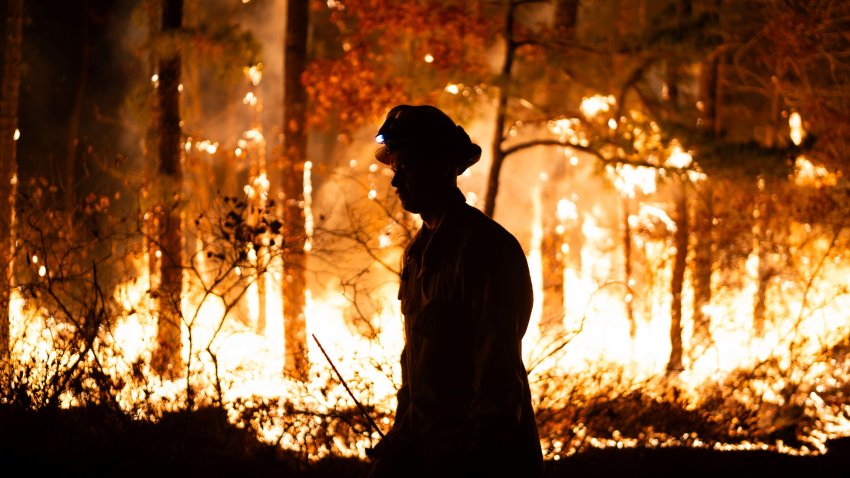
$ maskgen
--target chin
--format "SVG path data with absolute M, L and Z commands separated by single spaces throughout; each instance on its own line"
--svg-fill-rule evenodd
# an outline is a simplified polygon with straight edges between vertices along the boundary
M 401 203 L 404 210 L 411 213 L 418 214 L 421 212 L 421 208 L 416 205 L 415 203 L 411 203 L 407 201 L 402 200 Z
M 398 195 L 398 198 L 404 210 L 413 213 L 418 214 L 421 209 L 415 200 L 411 199 L 408 195 Z

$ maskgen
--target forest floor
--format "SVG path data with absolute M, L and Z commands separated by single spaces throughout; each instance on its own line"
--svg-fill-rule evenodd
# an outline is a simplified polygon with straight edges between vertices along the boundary
M 150 476 L 201 477 L 235 476 L 242 477 L 265 476 L 304 478 L 361 478 L 366 476 L 369 466 L 367 462 L 349 458 L 331 458 L 306 466 L 297 459 L 258 442 L 250 433 L 228 424 L 209 411 L 170 415 L 156 423 L 129 420 L 98 409 L 57 410 L 36 412 L 0 406 L 0 455 L 6 470 L 22 469 L 68 476 Z M 842 477 L 850 470 L 850 437 L 829 442 L 829 452 L 820 456 L 794 456 L 765 451 L 720 451 L 690 448 L 643 448 L 591 450 L 559 461 L 546 462 L 546 478 L 625 476 L 631 478 L 656 477 Z

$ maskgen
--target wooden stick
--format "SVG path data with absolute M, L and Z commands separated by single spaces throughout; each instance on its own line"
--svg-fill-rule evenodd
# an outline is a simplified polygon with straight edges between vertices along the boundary
M 311 334 L 323 354 L 342 384 L 349 395 L 357 406 L 361 413 L 367 420 L 373 429 L 383 438 L 385 438 L 384 434 L 354 395 L 348 386 L 346 382 L 332 361 L 315 335 L 316 334 Z

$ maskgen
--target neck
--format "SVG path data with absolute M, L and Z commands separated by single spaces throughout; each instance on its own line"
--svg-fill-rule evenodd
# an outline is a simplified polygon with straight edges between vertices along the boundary
M 432 211 L 426 212 L 422 212 L 420 215 L 426 228 L 432 231 L 436 229 L 442 221 L 446 214 L 446 208 L 441 208 L 443 209 Z
M 423 210 L 420 215 L 426 228 L 433 231 L 438 227 L 446 215 L 449 209 L 455 200 L 457 190 L 455 185 L 451 190 L 451 192 L 441 196 L 441 200 L 433 202 L 427 210 Z

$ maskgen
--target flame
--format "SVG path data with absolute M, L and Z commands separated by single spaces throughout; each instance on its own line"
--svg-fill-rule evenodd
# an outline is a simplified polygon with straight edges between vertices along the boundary
M 256 127 L 245 131 L 243 134 L 244 138 L 255 143 L 259 143 L 264 141 L 264 137 L 262 133 L 258 127 Z M 247 143 L 240 142 L 240 147 L 247 147 Z
M 263 63 L 258 63 L 257 65 L 253 65 L 244 69 L 244 72 L 247 78 L 249 79 L 253 86 L 258 86 L 262 79 L 262 75 Z
M 814 164 L 804 156 L 800 156 L 795 159 L 794 178 L 795 183 L 801 186 L 814 186 L 819 187 L 836 185 L 838 179 L 836 175 L 823 166 Z
M 590 97 L 584 97 L 581 102 L 580 109 L 587 118 L 592 118 L 600 113 L 609 111 L 610 107 L 617 103 L 613 95 L 604 96 L 602 95 L 595 95 Z
M 445 86 L 444 90 L 449 93 L 453 95 L 455 95 L 459 94 L 464 85 L 461 84 L 450 83 Z
M 671 167 L 682 169 L 689 167 L 693 161 L 692 155 L 688 152 L 684 151 L 679 143 L 675 142 L 672 147 L 671 151 L 665 164 Z
M 573 197 L 558 198 L 554 212 L 544 210 L 543 192 L 553 178 L 541 174 L 531 194 L 529 265 L 535 297 L 531 323 L 523 344 L 524 359 L 535 366 L 531 373 L 536 395 L 541 394 L 547 376 L 573 377 L 603 364 L 621 364 L 625 380 L 649 380 L 664 374 L 669 353 L 670 303 L 668 288 L 641 289 L 635 281 L 623 285 L 618 253 L 621 230 L 611 227 L 601 204 L 582 209 Z M 752 314 L 760 264 L 758 250 L 748 257 L 742 271 L 745 277 L 743 290 L 718 290 L 703 311 L 711 317 L 712 344 L 688 359 L 687 369 L 676 377 L 685 397 L 695 394 L 702 383 L 719 380 L 735 369 L 775 357 L 790 374 L 805 374 L 815 386 L 804 396 L 809 406 L 824 414 L 823 435 L 811 445 L 816 447 L 829 437 L 850 433 L 850 420 L 824 402 L 818 374 L 827 373 L 827 364 L 796 372 L 792 354 L 816 356 L 824 345 L 850 332 L 844 311 L 850 308 L 850 297 L 831 297 L 830 284 L 841 283 L 849 271 L 844 260 L 827 261 L 826 280 L 807 289 L 784 278 L 768 305 L 780 317 L 760 338 L 752 335 Z M 227 312 L 220 301 L 205 298 L 198 280 L 186 274 L 183 316 L 198 318 L 184 325 L 183 359 L 192 363 L 196 383 L 226 383 L 224 402 L 289 396 L 298 407 L 324 414 L 337 407 L 353 405 L 313 343 L 307 344 L 312 379 L 301 385 L 280 376 L 285 345 L 279 293 L 261 294 L 254 272 L 244 269 L 240 275 L 250 282 L 244 298 L 247 310 L 243 319 L 222 321 Z M 381 305 L 370 319 L 377 326 L 375 339 L 353 332 L 349 316 L 351 303 L 340 288 L 308 291 L 306 313 L 308 334 L 316 334 L 344 376 L 368 384 L 368 396 L 360 398 L 385 411 L 392 410 L 400 373 L 397 358 L 404 342 L 396 292 L 397 283 L 387 279 L 372 294 Z M 118 285 L 114 297 L 123 311 L 113 328 L 114 352 L 103 365 L 131 373 L 135 364 L 148 362 L 156 344 L 155 306 L 150 294 L 150 261 L 160 257 L 157 250 L 153 258 L 143 253 L 134 258 L 135 277 Z M 539 329 L 542 313 L 542 246 L 545 214 L 555 214 L 562 234 L 568 229 L 579 229 L 584 240 L 579 251 L 584 267 L 564 266 L 564 329 L 572 340 L 559 354 L 541 357 L 542 344 L 558 339 Z M 648 232 L 634 237 L 634 247 L 654 266 L 657 281 L 668 284 L 672 254 L 669 239 L 677 226 L 662 206 L 641 202 L 627 220 L 630 227 Z M 16 355 L 57 357 L 53 333 L 63 325 L 14 293 L 11 302 Z M 622 182 L 616 187 L 618 197 L 637 191 L 652 195 L 658 186 L 642 167 L 623 167 L 608 170 Z M 156 380 L 148 385 L 154 398 L 168 407 L 179 408 L 185 385 L 183 381 Z M 281 416 L 259 430 L 262 439 L 294 448 L 300 443 L 286 428 Z M 783 379 L 756 381 L 752 393 L 765 403 L 782 403 Z M 610 438 L 592 436 L 578 424 L 575 433 L 593 446 L 634 447 L 638 440 L 615 434 Z M 384 228 L 376 242 L 389 263 L 396 263 L 400 250 L 393 246 L 392 232 Z M 139 388 L 125 387 L 116 400 L 130 411 L 147 398 Z M 827 239 L 801 242 L 800 257 L 820 257 L 830 248 Z M 363 436 L 352 443 L 337 443 L 340 454 L 362 457 L 371 437 Z M 695 436 L 673 437 L 661 435 L 647 439 L 658 446 L 687 442 L 693 446 L 709 446 Z M 312 163 L 304 163 L 305 218 L 312 218 Z M 553 460 L 571 453 L 570 442 L 542 437 Z M 281 290 L 280 264 L 272 262 L 265 276 L 267 290 Z M 269 191 L 265 171 L 252 178 L 253 195 Z M 689 350 L 694 317 L 685 310 L 683 337 Z M 766 448 L 768 444 L 746 442 L 735 445 L 713 444 L 717 449 Z M 256 328 L 261 305 L 271 318 L 262 331 Z M 800 225 L 791 229 L 792 237 L 808 237 L 813 229 Z M 646 304 L 635 310 L 635 334 L 626 311 L 627 304 Z M 248 259 L 256 263 L 263 251 L 249 248 Z M 30 262 L 44 269 L 44 258 L 33 253 Z M 690 288 L 686 283 L 683 303 L 691 303 Z M 62 405 L 73 406 L 75 398 L 68 395 Z M 391 364 L 389 369 L 375 368 L 374 362 Z M 791 453 L 800 452 L 780 445 L 772 446 Z M 381 170 L 374 163 L 367 169 L 374 174 Z M 378 189 L 372 188 L 369 196 L 375 200 Z M 793 348 L 788 346 L 790 340 L 800 340 Z M 312 219 L 307 219 L 308 229 L 313 231 Z
M 306 161 L 304 165 L 303 180 L 304 213 L 305 221 L 305 230 L 306 236 L 304 250 L 308 252 L 312 249 L 312 239 L 314 231 L 314 222 L 312 208 L 313 197 L 312 172 L 312 161 Z
M 211 155 L 215 155 L 219 147 L 219 143 L 208 140 L 204 140 L 194 143 L 197 150 L 206 152 Z
M 531 190 L 531 214 L 518 212 L 530 232 L 528 260 L 535 297 L 529 331 L 523 341 L 524 361 L 535 365 L 532 374 L 536 397 L 554 380 L 588 372 L 610 375 L 605 366 L 621 365 L 622 375 L 608 380 L 647 381 L 663 377 L 670 352 L 670 265 L 676 252 L 670 239 L 678 227 L 661 203 L 648 200 L 637 203 L 624 219 L 630 229 L 644 231 L 631 238 L 654 286 L 645 286 L 633 277 L 626 281 L 623 271 L 623 221 L 613 220 L 602 191 L 586 206 L 573 196 L 560 198 L 553 210 L 547 210 L 543 195 L 552 179 L 544 172 Z M 775 320 L 762 336 L 753 336 L 752 313 L 761 269 L 778 257 L 766 258 L 756 245 L 740 266 L 742 289 L 718 289 L 701 311 L 711 318 L 711 343 L 686 359 L 686 369 L 676 376 L 684 397 L 693 400 L 702 384 L 719 381 L 737 369 L 775 358 L 788 376 L 781 379 L 754 381 L 751 398 L 740 392 L 743 402 L 782 403 L 782 387 L 793 379 L 814 384 L 803 404 L 822 413 L 823 429 L 812 431 L 816 450 L 830 437 L 850 434 L 850 405 L 837 412 L 822 397 L 826 386 L 836 386 L 843 378 L 831 376 L 832 384 L 822 380 L 830 370 L 823 362 L 802 371 L 794 368 L 794 361 L 816 360 L 823 347 L 850 333 L 846 315 L 850 300 L 832 290 L 850 274 L 845 259 L 836 256 L 819 269 L 817 258 L 827 258 L 830 248 L 827 238 L 811 239 L 811 225 L 792 224 L 790 234 L 799 245 L 803 273 L 825 277 L 806 286 L 784 277 L 775 278 L 767 304 Z M 181 308 L 184 318 L 182 355 L 198 388 L 224 382 L 224 403 L 289 397 L 298 407 L 321 414 L 353 404 L 314 343 L 307 343 L 311 379 L 303 385 L 281 376 L 285 347 L 280 294 L 260 291 L 279 291 L 284 286 L 279 258 L 270 259 L 264 243 L 246 249 L 247 261 L 233 271 L 247 286 L 236 313 L 205 293 L 201 277 L 185 274 Z M 369 394 L 364 399 L 383 413 L 392 410 L 401 373 L 397 358 L 404 344 L 397 296 L 397 278 L 389 276 L 370 292 L 378 306 L 368 319 L 376 334 L 369 338 L 353 330 L 351 318 L 352 301 L 340 284 L 306 291 L 307 332 L 319 338 L 344 377 L 355 378 Z M 110 354 L 103 365 L 130 375 L 138 363 L 147 364 L 156 345 L 157 324 L 150 266 L 162 257 L 161 250 L 132 256 L 134 276 L 117 286 L 113 297 L 122 310 L 112 329 Z M 677 142 L 662 147 L 658 125 L 631 112 L 619 118 L 602 117 L 616 105 L 614 96 L 596 95 L 582 99 L 580 112 L 611 134 L 628 129 L 635 149 L 649 152 L 639 159 L 672 168 L 695 168 L 694 157 Z M 561 254 L 578 253 L 582 266 L 565 262 L 563 270 L 564 303 L 561 333 L 569 337 L 569 344 L 557 353 L 540 356 L 546 344 L 563 338 L 540 330 L 543 299 L 543 244 L 547 214 L 557 219 L 556 234 L 579 233 L 581 244 L 560 243 Z M 67 326 L 14 292 L 11 296 L 13 351 L 16 356 L 58 359 L 55 333 Z M 234 146 L 189 138 L 182 146 L 212 155 L 228 149 L 252 168 L 243 192 L 251 203 L 261 205 L 269 199 L 270 184 L 265 163 L 265 137 L 258 121 L 249 125 Z M 618 199 L 657 195 L 663 187 L 658 168 L 621 163 L 604 166 Z M 546 130 L 565 144 L 589 145 L 586 120 L 562 116 L 546 123 Z M 794 179 L 798 185 L 836 185 L 837 175 L 801 156 L 796 159 Z M 312 252 L 315 234 L 313 163 L 306 161 L 303 174 L 306 251 Z M 186 380 L 154 380 L 146 385 L 165 410 L 180 408 Z M 299 446 L 298 431 L 288 431 L 283 417 L 272 417 L 270 425 L 258 428 L 263 440 L 294 448 Z M 574 434 L 594 447 L 633 447 L 639 442 L 613 431 L 610 438 L 593 437 L 585 425 L 575 424 Z M 377 234 L 378 256 L 388 264 L 399 263 L 400 251 L 390 227 Z M 127 411 L 152 398 L 140 387 L 125 387 L 116 399 Z M 371 162 L 367 198 L 378 202 L 387 170 Z M 657 447 L 685 442 L 698 447 L 707 445 L 696 436 L 671 437 L 658 434 L 646 441 Z M 371 437 L 361 435 L 354 443 L 336 443 L 344 455 L 363 457 Z M 554 460 L 574 451 L 571 444 L 559 438 L 543 437 Z M 695 349 L 693 310 L 684 310 L 683 335 L 686 350 Z M 568 148 L 562 151 L 573 169 L 592 168 L 592 160 Z M 791 139 L 798 145 L 805 134 L 800 115 L 790 114 Z M 247 91 L 241 102 L 256 115 L 263 105 L 258 91 Z M 262 63 L 244 69 L 246 78 L 254 88 L 262 81 Z M 745 442 L 736 445 L 714 444 L 715 449 L 767 449 L 769 444 Z M 39 277 L 50 277 L 46 257 L 30 256 Z M 451 95 L 466 94 L 473 88 L 449 82 L 443 90 Z M 683 303 L 693 303 L 689 276 L 684 287 Z M 479 192 L 466 191 L 467 203 L 478 204 Z M 211 266 L 201 257 L 191 265 L 201 271 Z M 510 135 L 524 134 L 521 121 L 511 127 Z M 604 390 L 602 385 L 589 386 L 581 392 L 590 394 Z M 63 407 L 75 404 L 76 397 L 64 396 Z M 705 177 L 694 170 L 688 174 L 693 182 Z M 262 309 L 270 320 L 258 327 Z M 344 8 L 341 2 L 328 1 L 328 8 Z M 791 453 L 798 452 L 780 444 L 772 447 Z M 262 273 L 256 272 L 263 261 L 269 267 Z M 150 79 L 155 88 L 160 80 L 155 73 Z M 347 165 L 354 170 L 359 163 L 353 158 Z M 430 53 L 423 58 L 427 64 L 435 60 Z M 234 421 L 239 413 L 229 408 Z M 325 449 L 314 456 L 332 453 Z
M 616 189 L 623 195 L 630 198 L 634 198 L 637 192 L 646 195 L 655 193 L 657 188 L 657 170 L 653 168 L 641 166 L 636 166 L 628 164 L 617 164 L 615 165 L 606 165 L 606 172 L 613 182 Z
M 802 119 L 799 113 L 793 112 L 789 118 L 790 138 L 795 145 L 800 145 L 805 135 L 805 131 L 803 127 Z
M 574 221 L 578 219 L 579 215 L 577 207 L 575 203 L 566 198 L 563 198 L 558 201 L 557 206 L 557 215 L 558 219 L 562 222 L 569 221 Z

